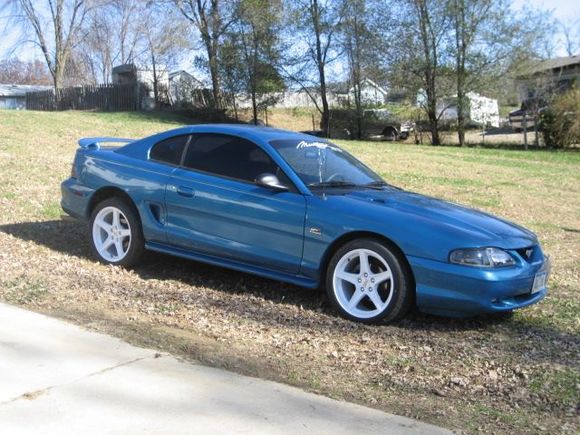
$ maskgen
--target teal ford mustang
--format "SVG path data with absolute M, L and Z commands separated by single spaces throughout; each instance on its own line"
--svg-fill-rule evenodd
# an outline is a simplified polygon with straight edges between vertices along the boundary
M 196 260 L 310 288 L 325 287 L 331 303 L 343 317 L 362 322 L 391 322 L 401 318 L 413 304 L 425 312 L 449 316 L 467 316 L 481 313 L 508 312 L 537 302 L 546 296 L 549 264 L 534 234 L 522 227 L 486 213 L 393 187 L 354 157 L 323 138 L 271 128 L 240 125 L 199 125 L 180 128 L 137 140 L 113 138 L 82 138 L 73 163 L 71 177 L 62 183 L 62 208 L 71 216 L 89 221 L 90 246 L 95 257 L 104 263 L 127 266 L 137 263 L 146 249 Z M 101 146 L 113 143 L 124 146 Z

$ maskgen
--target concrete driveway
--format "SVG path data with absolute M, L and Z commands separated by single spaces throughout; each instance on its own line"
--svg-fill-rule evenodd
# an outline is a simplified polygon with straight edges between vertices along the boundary
M 409 419 L 308 393 L 288 386 L 180 361 L 169 355 L 135 347 L 108 336 L 84 330 L 74 325 L 8 305 L 0 304 L 0 434 L 101 434 L 106 433 L 131 434 L 135 433 L 208 434 L 232 433 L 273 434 L 350 434 L 354 433 L 423 434 L 441 434 L 450 432 Z

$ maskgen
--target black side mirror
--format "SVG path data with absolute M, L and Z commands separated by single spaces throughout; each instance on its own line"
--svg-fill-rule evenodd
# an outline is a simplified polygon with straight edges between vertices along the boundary
M 282 184 L 276 175 L 269 173 L 265 173 L 258 175 L 255 181 L 256 185 L 267 188 L 272 190 L 281 192 L 284 191 L 288 191 L 288 187 Z

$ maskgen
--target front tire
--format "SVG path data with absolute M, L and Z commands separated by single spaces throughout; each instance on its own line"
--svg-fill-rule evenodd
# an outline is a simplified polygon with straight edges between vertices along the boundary
M 348 319 L 364 323 L 390 323 L 401 319 L 407 312 L 411 304 L 412 296 L 411 279 L 405 266 L 404 261 L 395 250 L 374 239 L 358 239 L 344 245 L 335 252 L 328 265 L 326 276 L 326 288 L 329 299 L 340 315 Z
M 138 263 L 144 252 L 144 241 L 140 221 L 136 212 L 124 199 L 113 197 L 100 202 L 92 212 L 89 227 L 89 236 L 91 252 L 96 259 L 105 264 L 110 264 L 128 267 Z

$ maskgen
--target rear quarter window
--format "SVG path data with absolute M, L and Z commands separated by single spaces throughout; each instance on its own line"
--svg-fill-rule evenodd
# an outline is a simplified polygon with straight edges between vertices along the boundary
M 152 146 L 149 155 L 149 159 L 159 162 L 166 163 L 173 165 L 180 165 L 182 155 L 185 148 L 190 139 L 191 135 L 182 135 L 184 136 L 179 136 L 168 138 L 159 142 Z

